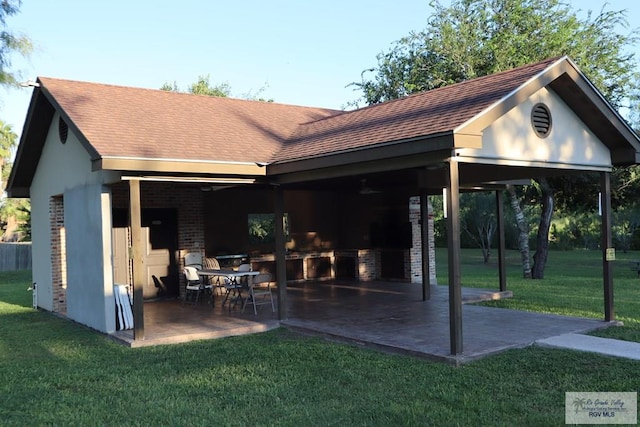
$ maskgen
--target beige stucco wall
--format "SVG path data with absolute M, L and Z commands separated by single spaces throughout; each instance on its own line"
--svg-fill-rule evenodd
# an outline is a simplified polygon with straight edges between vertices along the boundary
M 102 183 L 118 180 L 114 173 L 91 172 L 90 156 L 70 129 L 65 145 L 60 142 L 58 131 L 59 117 L 56 113 L 53 118 L 31 187 L 33 254 L 33 280 L 38 285 L 38 306 L 44 309 L 53 310 L 51 257 L 52 257 L 49 205 L 49 197 L 62 195 L 65 200 L 65 224 L 67 240 L 71 239 L 78 248 L 74 256 L 67 257 L 67 290 L 74 288 L 89 287 L 104 289 L 105 281 L 112 272 L 111 261 L 111 245 L 110 234 L 102 232 L 107 225 L 110 227 L 110 210 L 105 210 L 105 204 L 108 203 L 109 191 Z M 111 328 L 103 313 L 114 311 L 112 298 L 108 295 L 102 300 L 93 302 L 87 307 L 85 298 L 77 299 L 69 298 L 67 308 L 69 317 L 99 330 L 106 331 Z M 87 263 L 93 266 L 95 279 L 90 282 L 77 274 L 78 267 Z M 66 212 L 69 203 L 80 199 L 73 194 L 82 194 L 86 196 L 85 204 L 73 207 L 73 216 L 67 217 Z M 104 221 L 99 235 L 86 234 L 91 225 L 98 221 Z M 83 310 L 94 314 L 90 319 L 78 318 L 79 309 L 75 304 L 83 304 Z
M 509 163 L 524 166 L 543 165 L 550 168 L 596 170 L 607 170 L 612 167 L 609 150 L 586 126 L 564 102 L 553 91 L 543 88 L 501 117 L 483 131 L 482 149 L 463 149 L 458 151 L 461 159 L 468 157 L 484 162 L 504 164 Z M 544 103 L 549 108 L 552 119 L 551 133 L 544 139 L 536 135 L 531 124 L 531 111 L 536 103 Z

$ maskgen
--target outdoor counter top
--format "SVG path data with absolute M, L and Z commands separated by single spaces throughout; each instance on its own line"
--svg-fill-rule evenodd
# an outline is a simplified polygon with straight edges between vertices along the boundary
M 286 260 L 295 259 L 319 258 L 324 257 L 347 256 L 357 257 L 360 251 L 371 251 L 371 249 L 338 249 L 334 250 L 304 251 L 294 251 L 286 253 Z M 275 254 L 271 253 L 267 254 L 250 255 L 250 260 L 255 262 L 268 261 L 275 261 Z

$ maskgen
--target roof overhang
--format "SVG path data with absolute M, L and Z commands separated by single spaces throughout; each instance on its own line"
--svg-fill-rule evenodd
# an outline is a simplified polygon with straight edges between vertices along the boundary
M 7 187 L 8 197 L 23 198 L 30 198 L 30 188 L 49 130 L 52 119 L 57 111 L 65 121 L 71 130 L 78 138 L 80 142 L 92 158 L 97 158 L 99 155 L 87 139 L 79 130 L 54 98 L 37 78 L 32 95 L 16 156 Z
M 50 123 L 55 113 L 55 109 L 51 103 L 47 101 L 45 95 L 40 87 L 36 86 L 33 91 L 25 122 L 16 154 L 13 166 L 8 180 L 7 189 L 8 197 L 15 198 L 26 198 L 30 197 L 30 186 L 49 130 L 49 126 L 40 126 L 36 125 L 35 121 L 44 121 Z
M 263 164 L 259 163 L 202 161 L 175 159 L 129 158 L 104 156 L 93 161 L 92 166 L 92 171 L 105 170 L 110 170 L 126 172 L 135 171 L 141 173 L 182 173 L 216 175 L 230 175 L 260 177 L 266 176 L 267 170 Z
M 328 153 L 321 156 L 284 162 L 275 162 L 267 166 L 267 174 L 272 182 L 283 183 L 296 183 L 314 180 L 334 178 L 357 174 L 381 172 L 404 169 L 423 167 L 441 162 L 451 156 L 451 150 L 455 147 L 456 137 L 451 133 L 444 133 L 427 138 L 399 141 L 336 153 Z

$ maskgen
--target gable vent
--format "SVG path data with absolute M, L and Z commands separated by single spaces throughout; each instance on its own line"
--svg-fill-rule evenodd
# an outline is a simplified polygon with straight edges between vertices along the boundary
M 531 120 L 533 128 L 537 136 L 544 138 L 548 136 L 551 130 L 552 122 L 550 111 L 546 105 L 541 103 L 537 103 L 533 108 L 531 114 Z
M 62 117 L 59 118 L 58 129 L 60 141 L 63 144 L 65 144 L 67 140 L 68 132 L 68 126 Z

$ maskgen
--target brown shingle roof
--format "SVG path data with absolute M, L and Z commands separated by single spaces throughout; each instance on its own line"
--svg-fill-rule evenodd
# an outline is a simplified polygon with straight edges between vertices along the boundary
M 227 98 L 220 98 L 146 89 L 46 78 L 39 78 L 43 88 L 49 93 L 100 156 L 233 162 L 283 162 L 364 148 L 386 143 L 426 137 L 452 131 L 509 94 L 557 60 L 549 60 L 349 112 Z
M 340 111 L 263 102 L 203 96 L 171 92 L 47 78 L 39 78 L 42 87 L 48 91 L 100 156 L 137 157 L 161 159 L 229 161 L 234 162 L 266 162 L 280 149 L 283 141 L 290 137 L 300 124 L 341 113 Z
M 379 144 L 425 137 L 452 131 L 503 98 L 559 59 L 554 58 L 542 62 L 440 88 L 316 121 L 300 126 L 294 136 L 285 142 L 284 146 L 274 159 L 279 162 L 311 157 L 374 146 Z

